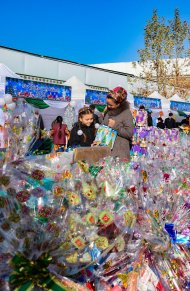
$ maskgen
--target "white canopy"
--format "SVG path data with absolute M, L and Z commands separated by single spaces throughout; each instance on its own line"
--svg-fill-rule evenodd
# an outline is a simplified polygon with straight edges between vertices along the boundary
M 165 109 L 169 109 L 170 107 L 170 100 L 164 97 L 156 91 L 153 92 L 153 93 L 148 96 L 148 97 L 158 99 L 160 99 L 162 104 L 162 108 Z
M 71 96 L 71 104 L 75 109 L 76 117 L 79 109 L 84 106 L 85 100 L 85 94 L 86 90 L 88 87 L 80 80 L 75 76 L 73 76 L 67 80 L 63 85 L 66 86 L 71 86 L 71 91 L 72 89 Z M 59 115 L 63 116 L 65 108 L 69 103 L 70 102 L 55 101 L 45 100 L 43 101 L 51 107 L 44 109 L 40 110 L 41 115 L 42 114 L 45 125 L 45 126 L 48 130 L 51 126 L 52 121 Z
M 127 96 L 127 100 L 130 104 L 133 109 L 134 107 L 134 96 L 130 93 L 128 92 Z
M 181 98 L 180 98 L 178 94 L 173 95 L 170 99 L 170 101 L 183 102 L 185 102 L 185 100 L 184 100 Z
M 86 99 L 85 98 L 85 94 L 86 90 L 88 87 L 80 80 L 75 76 L 73 76 L 67 80 L 64 84 L 66 86 L 71 86 L 72 88 L 72 100 Z
M 0 75 L 1 79 L 3 76 L 4 78 L 7 77 L 18 78 L 20 79 L 21 77 L 15 73 L 5 65 L 1 63 L 0 64 Z
M 155 91 L 148 96 L 148 97 L 158 99 L 160 99 L 165 98 L 161 95 L 156 91 Z
M 5 89 L 6 77 L 9 77 L 16 78 L 20 79 L 21 77 L 15 73 L 5 65 L 2 63 L 0 63 L 0 98 L 2 98 L 3 97 L 5 93 Z

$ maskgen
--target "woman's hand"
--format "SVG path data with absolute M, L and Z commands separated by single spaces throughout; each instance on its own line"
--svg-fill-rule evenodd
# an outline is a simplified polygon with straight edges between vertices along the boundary
M 113 128 L 115 125 L 115 120 L 111 119 L 109 119 L 108 122 L 108 127 Z

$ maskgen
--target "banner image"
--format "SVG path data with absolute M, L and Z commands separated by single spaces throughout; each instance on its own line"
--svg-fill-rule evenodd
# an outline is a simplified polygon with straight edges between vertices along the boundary
M 161 101 L 160 99 L 150 98 L 148 97 L 134 96 L 134 106 L 137 108 L 139 108 L 140 105 L 144 105 L 146 109 L 160 109 L 162 108 Z
M 18 79 L 6 77 L 6 82 L 5 93 L 9 93 L 14 97 L 20 98 L 18 97 L 26 98 L 39 99 L 44 100 L 63 101 L 67 102 L 71 101 L 71 87 L 52 84 L 33 81 Z
M 111 148 L 112 149 L 113 149 L 114 143 L 117 135 L 117 131 L 112 129 L 107 126 L 103 125 L 101 125 L 98 129 L 97 133 L 96 134 L 95 141 L 100 143 L 100 145 L 107 146 Z
M 190 112 L 190 103 L 180 102 L 174 101 L 170 101 L 170 109 L 176 111 L 185 111 Z
M 108 92 L 102 91 L 93 90 L 87 89 L 86 92 L 85 99 L 85 103 L 88 104 L 102 105 L 106 105 L 106 99 Z

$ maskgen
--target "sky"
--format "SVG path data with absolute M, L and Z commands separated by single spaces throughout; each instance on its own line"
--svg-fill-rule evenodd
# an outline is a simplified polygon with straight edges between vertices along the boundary
M 138 60 L 138 49 L 144 48 L 144 28 L 148 20 L 152 18 L 153 9 L 158 9 L 158 15 L 169 19 L 173 18 L 175 9 L 179 7 L 181 19 L 186 20 L 190 23 L 190 0 L 95 0 L 18 0 L 0 0 L 0 46 L 5 46 L 33 53 L 86 64 L 92 64 L 116 62 L 126 62 Z

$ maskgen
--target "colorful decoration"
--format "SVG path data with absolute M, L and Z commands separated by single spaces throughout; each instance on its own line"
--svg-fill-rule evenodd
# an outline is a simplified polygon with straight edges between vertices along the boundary
M 76 116 L 74 107 L 72 107 L 69 103 L 64 110 L 63 117 L 63 123 L 67 125 L 69 131 L 71 130 L 73 126 L 76 121 Z
M 95 142 L 97 142 L 97 144 L 105 146 L 109 146 L 112 149 L 114 145 L 115 140 L 117 135 L 117 131 L 114 130 L 106 126 L 102 125 L 98 128 L 97 133 L 95 138 Z
M 30 289 L 65 290 L 77 290 L 81 291 L 92 290 L 135 290 L 150 291 L 167 290 L 188 290 L 190 283 L 189 250 L 190 232 L 189 228 L 190 214 L 189 192 L 190 180 L 190 143 L 189 136 L 177 130 L 165 130 L 161 136 L 161 130 L 141 128 L 134 131 L 134 146 L 137 152 L 138 147 L 146 150 L 146 154 L 138 155 L 129 162 L 121 161 L 112 157 L 108 157 L 91 166 L 86 161 L 71 165 L 67 156 L 71 153 L 50 154 L 46 156 L 40 156 L 28 157 L 19 155 L 8 163 L 3 164 L 3 171 L 0 177 L 0 278 L 1 289 L 25 290 Z M 15 137 L 19 137 L 22 131 L 16 126 L 14 130 Z M 14 125 L 20 124 L 18 120 L 16 116 Z

